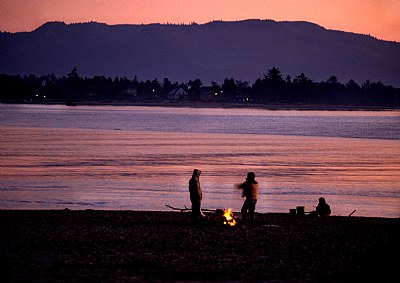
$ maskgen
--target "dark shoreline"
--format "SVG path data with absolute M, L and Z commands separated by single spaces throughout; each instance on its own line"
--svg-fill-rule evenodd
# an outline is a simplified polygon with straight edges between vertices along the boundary
M 325 105 L 303 104 L 242 104 L 216 103 L 194 102 L 191 103 L 187 102 L 180 103 L 162 102 L 130 102 L 124 101 L 118 102 L 84 101 L 80 101 L 78 102 L 68 103 L 67 106 L 71 107 L 78 106 L 121 106 L 158 107 L 167 107 L 190 108 L 211 108 L 234 109 L 250 109 L 278 111 L 281 110 L 316 111 L 396 111 L 400 110 L 400 106 L 367 106 L 345 105 Z M 66 105 L 64 102 L 24 102 L 19 103 L 15 102 L 2 102 L 0 104 L 33 105 Z
M 294 216 L 284 213 L 257 214 L 255 225 L 245 228 L 239 226 L 227 227 L 211 221 L 195 227 L 190 223 L 190 213 L 184 212 L 74 210 L 0 210 L 0 260 L 3 282 L 190 282 L 382 282 L 390 282 L 397 276 L 400 230 L 399 218 L 382 218 L 333 216 L 328 219 Z

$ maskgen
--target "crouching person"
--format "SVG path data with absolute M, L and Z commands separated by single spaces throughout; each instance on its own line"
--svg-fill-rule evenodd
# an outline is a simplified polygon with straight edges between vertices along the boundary
M 319 202 L 316 208 L 316 210 L 311 212 L 310 215 L 315 217 L 328 218 L 331 214 L 331 209 L 329 205 L 327 203 L 325 199 L 326 198 L 320 197 L 319 200 Z

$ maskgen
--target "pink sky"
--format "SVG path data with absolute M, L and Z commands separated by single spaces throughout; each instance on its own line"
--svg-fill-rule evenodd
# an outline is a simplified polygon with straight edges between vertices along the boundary
M 380 39 L 389 40 L 400 42 L 400 0 L 0 0 L 0 30 L 9 32 L 30 31 L 49 21 L 62 21 L 68 23 L 72 23 L 93 21 L 110 24 L 185 23 L 195 22 L 199 24 L 215 20 L 231 21 L 249 19 L 270 19 L 278 21 L 307 21 L 316 23 L 328 29 L 332 29 L 372 35 Z

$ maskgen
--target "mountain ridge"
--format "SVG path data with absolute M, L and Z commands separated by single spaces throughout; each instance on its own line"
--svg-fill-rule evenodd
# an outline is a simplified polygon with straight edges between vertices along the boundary
M 31 32 L 10 33 L 0 32 L 0 73 L 28 75 L 32 74 L 43 75 L 53 73 L 58 76 L 67 74 L 75 66 L 81 76 L 95 76 L 95 75 L 137 77 L 143 80 L 168 78 L 172 81 L 185 82 L 199 78 L 206 85 L 214 81 L 220 83 L 226 78 L 252 82 L 261 77 L 272 67 L 278 67 L 284 76 L 289 75 L 293 78 L 301 73 L 316 81 L 324 81 L 334 74 L 342 83 L 352 79 L 361 84 L 367 80 L 376 81 L 400 87 L 400 43 L 381 40 L 366 35 L 326 29 L 316 24 L 307 22 L 278 22 L 271 20 L 245 20 L 233 22 L 217 21 L 200 24 L 181 25 L 175 24 L 131 24 L 109 25 L 95 22 L 68 24 L 61 22 L 48 22 Z

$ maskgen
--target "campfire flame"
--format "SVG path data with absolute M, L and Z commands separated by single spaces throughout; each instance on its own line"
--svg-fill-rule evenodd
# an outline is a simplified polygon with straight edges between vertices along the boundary
M 224 212 L 223 217 L 225 218 L 224 223 L 226 225 L 234 226 L 238 223 L 237 222 L 233 217 L 233 212 L 232 214 L 231 209 L 226 209 L 228 210 L 224 210 Z

